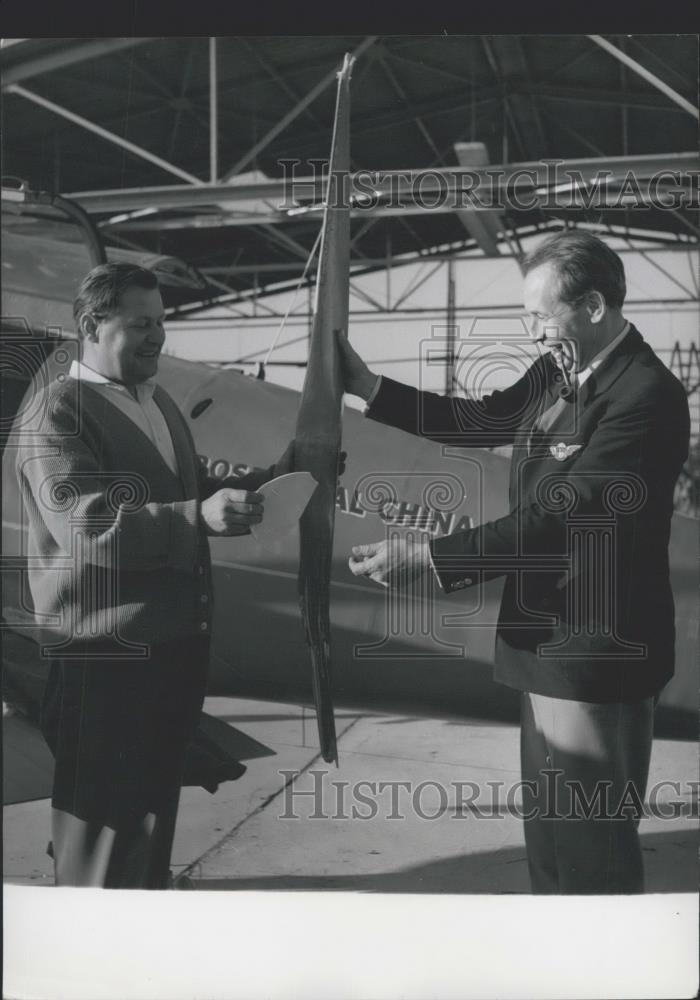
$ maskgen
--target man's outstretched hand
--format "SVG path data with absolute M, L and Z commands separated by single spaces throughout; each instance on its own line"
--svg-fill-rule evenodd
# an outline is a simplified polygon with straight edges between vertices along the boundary
M 354 546 L 349 562 L 349 567 L 354 576 L 365 576 L 386 587 L 390 586 L 399 588 L 405 586 L 412 580 L 423 574 L 430 565 L 430 557 L 427 539 L 414 542 L 401 538 L 395 538 L 390 541 L 383 541 Z
M 344 392 L 358 396 L 366 401 L 372 393 L 377 382 L 378 376 L 373 374 L 357 352 L 352 348 L 344 331 L 338 329 L 336 336 L 340 357 Z

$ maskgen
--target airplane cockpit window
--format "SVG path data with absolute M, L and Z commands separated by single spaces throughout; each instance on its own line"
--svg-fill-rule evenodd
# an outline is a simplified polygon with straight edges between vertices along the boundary
M 9 317 L 24 322 L 40 336 L 49 326 L 57 335 L 73 336 L 72 300 L 75 293 L 76 281 L 93 266 L 90 250 L 81 228 L 73 221 L 64 217 L 50 206 L 40 206 L 40 211 L 35 212 L 22 205 L 21 211 L 3 199 L 2 222 L 3 259 L 2 264 L 2 306 L 3 330 Z

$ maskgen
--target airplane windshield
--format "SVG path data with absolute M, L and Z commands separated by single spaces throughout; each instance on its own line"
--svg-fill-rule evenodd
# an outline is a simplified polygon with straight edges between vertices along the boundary
M 3 261 L 2 306 L 3 328 L 21 321 L 37 332 L 43 332 L 46 327 L 59 328 L 64 336 L 73 336 L 72 301 L 78 276 L 86 273 L 92 265 L 90 250 L 81 228 L 72 220 L 61 218 L 57 212 L 51 212 L 47 205 L 47 211 L 37 214 L 26 212 L 18 213 L 2 210 Z
M 24 201 L 3 187 L 2 208 L 3 267 L 2 309 L 3 329 L 16 328 L 18 323 L 43 336 L 47 326 L 63 337 L 74 337 L 72 302 L 79 283 L 91 267 L 105 259 L 133 263 L 153 271 L 158 279 L 166 309 L 206 299 L 219 293 L 200 273 L 179 258 L 136 247 L 125 248 L 114 244 L 114 238 L 102 232 L 99 226 L 80 222 L 81 210 L 66 199 L 60 199 L 61 204 L 45 203 L 43 194 Z M 67 210 L 77 212 L 74 219 Z

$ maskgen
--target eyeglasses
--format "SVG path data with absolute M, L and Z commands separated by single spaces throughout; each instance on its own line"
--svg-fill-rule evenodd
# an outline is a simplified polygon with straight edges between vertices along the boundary
M 559 318 L 568 311 L 574 311 L 579 308 L 586 296 L 582 296 L 569 303 L 562 303 L 561 307 L 555 311 L 549 314 L 529 313 L 528 315 L 533 320 L 540 323 L 546 323 L 553 319 Z

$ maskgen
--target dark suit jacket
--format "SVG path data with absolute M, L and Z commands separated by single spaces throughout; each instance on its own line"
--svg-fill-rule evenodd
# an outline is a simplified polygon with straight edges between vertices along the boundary
M 633 327 L 626 337 L 581 387 L 575 399 L 564 406 L 549 430 L 530 437 L 537 416 L 557 398 L 557 368 L 548 357 L 539 358 L 513 386 L 477 401 L 444 397 L 420 391 L 384 378 L 367 414 L 374 419 L 446 444 L 476 447 L 513 443 L 509 515 L 468 530 L 432 540 L 431 552 L 436 573 L 445 592 L 477 585 L 494 576 L 506 576 L 497 633 L 495 679 L 513 687 L 555 697 L 597 702 L 634 701 L 658 692 L 674 673 L 674 608 L 669 576 L 668 547 L 675 483 L 688 452 L 689 414 L 685 390 Z

